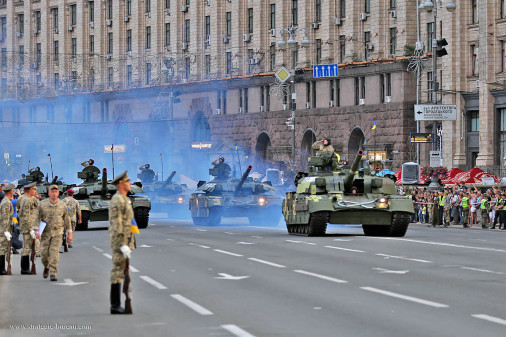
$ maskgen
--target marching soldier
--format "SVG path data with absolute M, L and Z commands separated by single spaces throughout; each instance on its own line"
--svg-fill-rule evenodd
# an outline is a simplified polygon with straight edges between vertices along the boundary
M 3 192 L 6 194 L 0 203 L 0 275 L 6 275 L 7 273 L 5 267 L 6 260 L 5 259 L 8 249 L 8 243 L 12 237 L 11 231 L 12 223 L 12 217 L 14 212 L 14 208 L 11 201 L 13 197 L 14 191 L 14 184 L 9 184 L 3 187 Z
M 73 194 L 74 196 L 74 192 L 72 189 L 68 189 L 66 193 L 66 198 L 63 199 L 67 206 L 71 223 L 72 231 L 73 232 L 75 232 L 76 224 L 77 223 L 81 224 L 82 222 L 82 217 L 80 207 L 78 201 L 74 199 Z M 68 246 L 70 248 L 72 248 L 73 241 L 73 237 L 72 240 L 67 236 Z
M 334 153 L 335 151 L 332 145 L 331 146 L 331 142 L 330 138 L 324 138 L 323 140 L 317 141 L 312 145 L 312 147 L 315 151 L 316 150 L 317 155 L 319 155 L 324 152 L 330 152 Z
M 19 198 L 17 205 L 18 209 L 18 214 L 20 227 L 20 231 L 23 236 L 23 249 L 21 259 L 21 274 L 32 274 L 29 267 L 30 263 L 30 255 L 32 250 L 33 242 L 37 236 L 40 238 L 38 231 L 38 224 L 34 223 L 37 208 L 39 203 L 35 196 L 37 192 L 35 183 L 24 185 L 24 192 L 23 197 Z
M 132 250 L 135 249 L 135 238 L 132 232 L 132 226 L 134 215 L 130 199 L 126 196 L 131 188 L 131 182 L 126 171 L 113 180 L 112 183 L 117 186 L 117 191 L 112 198 L 109 207 L 109 235 L 112 251 L 112 258 L 113 266 L 111 272 L 110 310 L 111 314 L 124 314 L 125 312 L 121 305 L 121 285 L 123 281 L 126 264 L 126 259 L 130 258 Z
M 43 278 L 47 278 L 50 273 L 50 281 L 57 281 L 57 275 L 59 260 L 59 249 L 62 245 L 62 242 L 64 230 L 67 230 L 69 238 L 72 241 L 72 230 L 66 204 L 62 201 L 58 199 L 59 193 L 59 189 L 57 185 L 51 185 L 48 189 L 49 198 L 40 202 L 38 208 L 38 214 L 36 223 L 45 222 L 46 226 L 41 235 L 41 259 L 44 266 Z

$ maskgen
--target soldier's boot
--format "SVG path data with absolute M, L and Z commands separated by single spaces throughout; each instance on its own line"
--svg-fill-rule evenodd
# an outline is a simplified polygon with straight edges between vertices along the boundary
M 28 255 L 26 256 L 21 256 L 21 274 L 31 274 L 31 271 L 29 266 L 30 262 L 29 260 L 29 256 Z
M 47 278 L 49 275 L 49 268 L 44 268 L 43 274 L 43 278 Z
M 110 310 L 111 314 L 124 314 L 124 308 L 121 307 L 121 283 L 113 283 L 115 284 L 111 284 L 110 299 L 111 305 Z
M 7 275 L 7 273 L 5 269 L 5 255 L 0 255 L 0 275 Z

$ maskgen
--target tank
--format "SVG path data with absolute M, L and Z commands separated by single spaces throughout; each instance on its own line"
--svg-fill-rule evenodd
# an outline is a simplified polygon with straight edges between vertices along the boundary
M 69 187 L 66 183 L 58 180 L 58 176 L 55 176 L 50 182 L 48 176 L 44 179 L 43 175 L 36 175 L 29 173 L 23 178 L 18 180 L 17 188 L 21 189 L 25 185 L 34 182 L 36 183 L 36 187 L 37 193 L 41 196 L 41 200 L 48 199 L 48 190 L 49 186 L 53 185 L 57 185 L 60 191 L 60 198 L 64 197 L 63 196 L 63 192 Z
M 295 181 L 297 188 L 295 192 L 287 192 L 282 208 L 289 235 L 320 236 L 326 233 L 327 224 L 354 225 L 362 225 L 365 236 L 382 236 L 401 237 L 405 235 L 414 209 L 412 200 L 405 196 L 401 196 L 397 194 L 394 178 L 390 177 L 380 177 L 372 175 L 368 169 L 358 172 L 363 152 L 359 151 L 351 166 L 341 165 L 334 154 L 330 152 L 325 152 L 319 156 L 309 157 L 309 173 L 301 172 L 296 176 Z
M 149 183 L 143 185 L 143 188 L 151 200 L 153 210 L 159 212 L 168 212 L 169 217 L 185 216 L 189 216 L 188 207 L 188 201 L 191 196 L 191 190 L 184 184 L 179 184 L 172 182 L 177 171 L 173 171 L 165 181 L 156 181 Z
M 111 184 L 107 179 L 107 171 L 104 167 L 102 171 L 102 179 L 96 181 L 96 177 L 92 177 L 93 172 L 78 172 L 78 178 L 83 179 L 83 183 L 74 187 L 74 197 L 79 203 L 82 216 L 82 224 L 76 224 L 76 230 L 87 230 L 89 221 L 108 221 L 108 213 L 110 201 L 112 197 L 117 190 L 115 185 Z M 149 212 L 151 208 L 151 202 L 149 197 L 141 195 L 144 191 L 141 183 L 133 183 L 128 196 L 132 202 L 132 206 L 134 211 L 134 216 L 139 228 L 147 228 L 149 220 Z
M 193 221 L 195 225 L 219 225 L 223 217 L 248 217 L 250 224 L 277 225 L 281 217 L 279 210 L 282 202 L 282 198 L 275 195 L 275 189 L 268 183 L 262 183 L 254 180 L 248 176 L 253 166 L 249 166 L 241 178 L 229 178 L 221 177 L 219 172 L 214 168 L 209 170 L 209 174 L 215 178 L 209 182 L 199 182 L 197 192 L 192 194 L 189 203 L 190 210 Z

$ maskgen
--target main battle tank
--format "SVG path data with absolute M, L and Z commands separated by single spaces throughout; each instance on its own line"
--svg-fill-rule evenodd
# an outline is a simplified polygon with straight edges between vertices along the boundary
M 18 184 L 17 188 L 23 188 L 23 186 L 28 184 L 34 182 L 36 183 L 36 187 L 37 193 L 41 196 L 41 200 L 48 199 L 48 190 L 49 186 L 53 185 L 57 185 L 60 191 L 60 197 L 62 197 L 63 193 L 67 188 L 67 184 L 63 182 L 58 180 L 58 176 L 54 177 L 50 182 L 48 177 L 44 178 L 43 174 L 38 175 L 33 172 L 28 174 L 23 178 L 18 180 Z
M 253 166 L 249 166 L 240 179 L 221 177 L 219 172 L 215 168 L 209 169 L 209 174 L 215 177 L 211 182 L 199 182 L 197 193 L 192 194 L 189 204 L 192 218 L 195 225 L 219 225 L 221 221 L 222 217 L 248 217 L 250 224 L 259 224 L 276 225 L 280 219 L 279 207 L 281 206 L 282 199 L 274 194 L 275 189 L 267 183 L 261 183 L 252 179 L 248 176 Z
M 289 234 L 308 236 L 324 235 L 328 224 L 361 224 L 366 236 L 384 236 L 401 237 L 405 235 L 411 217 L 414 212 L 413 201 L 407 197 L 398 195 L 394 182 L 391 178 L 372 176 L 368 170 L 357 173 L 363 152 L 359 151 L 351 167 L 339 164 L 335 155 L 330 152 L 325 152 L 320 156 L 310 157 L 309 173 L 300 172 L 297 176 L 295 182 L 297 186 L 296 192 L 288 192 L 283 203 L 282 212 L 284 216 Z
M 172 181 L 177 171 L 173 171 L 165 181 L 156 181 L 149 183 L 143 185 L 143 189 L 151 199 L 152 208 L 157 211 L 163 211 L 168 212 L 169 217 L 188 215 L 187 201 L 190 199 L 191 193 L 190 189 L 184 184 L 177 184 Z
M 76 230 L 87 230 L 89 221 L 108 221 L 108 211 L 111 198 L 117 190 L 115 185 L 107 182 L 107 170 L 104 168 L 102 172 L 102 179 L 97 181 L 97 174 L 93 172 L 78 172 L 78 178 L 83 179 L 84 182 L 73 188 L 75 193 L 74 198 L 79 201 L 82 217 L 82 223 L 76 225 Z M 144 193 L 141 183 L 133 183 L 128 196 L 132 202 L 135 219 L 139 228 L 147 228 L 149 219 L 149 212 L 151 208 L 151 203 L 150 198 L 137 194 Z

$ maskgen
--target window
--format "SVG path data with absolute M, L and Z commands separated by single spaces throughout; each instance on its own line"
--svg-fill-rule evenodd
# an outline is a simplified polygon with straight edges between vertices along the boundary
M 505 51 L 506 45 L 506 41 L 501 41 L 500 61 L 501 66 L 500 70 L 501 72 L 505 72 L 506 68 L 505 70 L 506 63 L 505 65 L 506 59 L 505 61 L 506 55 Z
M 190 43 L 190 33 L 191 35 L 190 26 L 190 19 L 186 19 L 188 20 L 185 20 L 185 41 L 186 43 Z
M 361 85 L 361 93 L 360 97 L 361 99 L 365 99 L 366 97 L 365 98 L 366 92 L 366 86 L 365 77 L 361 77 L 360 79 Z
M 90 22 L 94 22 L 94 1 L 90 1 L 89 4 L 89 20 Z
M 276 46 L 273 42 L 270 46 L 269 52 L 270 56 L 270 71 L 272 71 L 275 69 L 276 63 Z
M 238 92 L 239 90 L 239 108 L 242 108 L 243 106 L 243 89 L 239 89 Z
M 231 52 L 226 52 L 226 74 L 228 75 L 232 73 L 232 57 Z
M 165 0 L 165 7 L 166 9 L 170 9 L 170 0 Z
M 151 26 L 147 26 L 146 29 L 146 49 L 150 49 L 151 47 Z
M 1 17 L 0 20 L 1 38 L 4 39 L 6 38 L 7 34 L 7 18 L 5 17 Z
M 52 9 L 53 19 L 53 28 L 56 29 L 57 29 L 59 25 L 58 22 L 58 8 L 54 8 Z
M 113 67 L 108 67 L 108 86 L 109 88 L 113 88 Z
M 186 80 L 190 80 L 191 70 L 191 64 L 190 57 L 186 57 L 185 60 L 185 76 Z
M 478 22 L 478 15 L 477 0 L 471 0 L 472 14 L 472 22 L 473 24 L 477 24 Z
M 74 60 L 75 60 L 75 59 L 77 55 L 77 38 L 72 38 L 71 42 L 72 44 L 72 56 Z
M 108 53 L 111 54 L 113 53 L 113 34 L 114 33 L 110 32 L 108 34 Z
M 386 96 L 392 96 L 391 75 L 392 74 L 388 73 L 386 75 Z
M 54 89 L 58 89 L 59 85 L 59 73 L 54 73 Z
M 341 18 L 345 18 L 346 16 L 346 2 L 345 0 L 341 0 L 340 3 L 340 16 Z
M 265 92 L 266 88 L 267 87 L 264 86 L 260 87 L 260 106 L 266 107 L 265 106 Z
M 334 101 L 335 99 L 335 80 L 330 80 L 329 83 L 329 99 L 330 101 Z
M 365 13 L 366 13 L 370 14 L 371 10 L 370 0 L 364 0 L 364 9 Z
M 39 67 L 41 62 L 42 50 L 41 43 L 37 43 L 36 46 L 36 61 L 37 67 Z
M 311 102 L 311 82 L 306 82 L 306 102 Z
M 298 23 L 298 1 L 296 0 L 292 0 L 292 25 L 297 25 Z
M 130 86 L 132 85 L 132 65 L 127 65 L 127 85 Z
M 113 18 L 113 0 L 108 0 L 108 9 L 107 11 L 108 19 L 112 20 Z
M 311 83 L 311 87 L 312 93 L 311 91 L 312 96 L 311 101 L 312 104 L 312 108 L 316 108 L 317 102 L 317 96 L 316 83 L 317 82 L 313 81 Z
M 396 27 L 392 27 L 394 28 L 390 28 L 390 53 L 391 55 L 395 55 L 396 54 L 397 44 L 397 31 Z
M 316 39 L 316 64 L 320 64 L 321 62 L 322 43 L 321 39 Z
M 145 9 L 146 13 L 151 12 L 151 0 L 145 0 L 145 7 L 146 7 Z
M 70 5 L 71 13 L 71 25 L 75 26 L 77 23 L 77 7 L 74 3 L 73 5 Z
M 127 15 L 132 15 L 132 0 L 127 0 Z
M 255 65 L 251 63 L 251 59 L 252 60 L 254 55 L 253 50 L 254 49 L 248 49 L 247 54 L 248 52 L 248 59 L 249 63 L 248 70 L 248 74 L 251 74 Z
M 432 21 L 431 23 L 427 23 L 427 41 L 426 46 L 427 50 L 431 50 L 433 41 L 435 39 L 434 32 L 434 24 Z
M 336 106 L 339 107 L 341 106 L 341 81 L 340 79 L 336 79 Z
M 474 76 L 478 75 L 479 71 L 478 66 L 478 47 L 475 45 L 471 45 L 471 62 L 472 72 L 472 76 Z
M 382 74 L 381 73 L 379 77 L 380 85 L 380 102 L 383 103 L 385 102 L 385 76 Z
M 19 32 L 22 36 L 24 33 L 24 14 L 19 14 L 18 17 Z
M 226 34 L 229 38 L 232 34 L 231 35 L 232 25 L 232 21 L 231 12 L 226 12 Z
M 340 63 L 344 63 L 346 52 L 346 36 L 344 35 L 340 35 L 342 36 L 339 36 L 340 57 Z
M 210 77 L 211 69 L 211 59 L 210 55 L 205 55 L 205 74 L 206 78 L 208 78 Z
M 54 53 L 54 59 L 55 63 L 58 63 L 59 59 L 59 41 L 54 41 L 53 51 Z
M 501 18 L 505 18 L 506 14 L 506 0 L 500 0 L 500 16 Z
M 368 60 L 370 56 L 370 52 L 368 46 L 369 42 L 370 44 L 370 39 L 371 35 L 370 32 L 364 32 L 364 54 L 365 60 Z
M 89 48 L 89 52 L 90 54 L 94 54 L 94 35 L 90 35 L 89 44 L 90 42 Z
M 248 8 L 248 32 L 249 34 L 253 34 L 254 29 L 253 24 L 253 8 Z
M 479 112 L 477 111 L 470 111 L 472 112 L 468 112 L 469 118 L 469 126 L 468 131 L 471 132 L 479 132 Z
M 205 19 L 205 42 L 204 47 L 207 48 L 210 44 L 211 26 L 210 20 L 210 16 L 206 16 Z
M 94 75 L 95 73 L 94 68 L 91 68 L 89 72 L 89 78 L 90 90 L 94 90 L 93 89 L 95 85 L 95 75 Z
M 190 4 L 190 0 L 185 0 L 186 7 L 187 6 L 191 5 Z
M 146 85 L 150 85 L 151 79 L 151 63 L 146 63 Z
M 39 32 L 41 29 L 41 13 L 40 11 L 36 11 L 35 13 L 36 21 L 36 28 Z
M 270 7 L 270 29 L 275 29 L 276 27 L 276 6 L 275 4 L 271 4 Z
M 315 5 L 315 10 L 316 14 L 315 21 L 320 22 L 321 22 L 321 12 L 322 8 L 321 4 L 321 0 L 316 0 Z
M 244 103 L 244 112 L 247 113 L 248 113 L 249 109 L 249 92 L 248 88 L 245 88 L 243 89 L 244 93 L 244 97 L 243 95 Z
M 391 9 L 395 9 L 396 7 L 396 0 L 390 0 L 390 7 Z
M 165 45 L 168 46 L 170 45 L 170 23 L 166 23 L 165 26 Z
M 293 50 L 292 53 L 292 68 L 296 68 L 298 63 L 298 50 Z
M 359 105 L 360 93 L 360 81 L 358 77 L 356 77 L 355 80 L 355 105 Z
M 24 46 L 22 45 L 20 46 L 19 47 L 19 63 L 20 65 L 24 65 Z
M 6 48 L 2 48 L 1 51 L 1 65 L 2 67 L 6 67 L 7 65 L 7 50 Z
M 432 101 L 432 91 L 433 73 L 431 72 L 427 72 L 427 95 L 427 101 Z
M 126 31 L 126 50 L 127 52 L 131 52 L 132 48 L 132 30 L 130 29 Z

